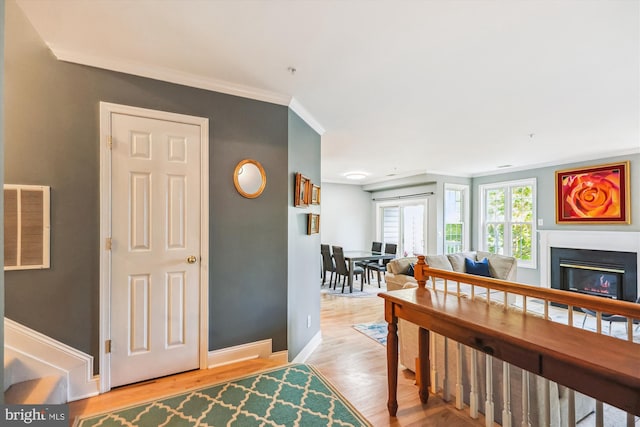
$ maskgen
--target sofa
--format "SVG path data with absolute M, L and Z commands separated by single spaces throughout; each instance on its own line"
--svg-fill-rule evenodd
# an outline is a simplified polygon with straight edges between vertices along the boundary
M 477 262 L 487 257 L 490 277 L 515 282 L 517 274 L 517 262 L 515 258 L 479 251 L 472 251 L 443 255 L 427 255 L 424 260 L 430 267 L 450 271 L 465 273 L 465 258 Z M 406 368 L 415 372 L 415 365 L 418 354 L 418 326 L 400 319 L 398 325 L 399 347 L 399 361 Z M 411 266 L 417 262 L 417 257 L 396 258 L 388 263 L 385 278 L 388 291 L 417 287 L 417 280 L 407 273 Z M 550 382 L 550 426 L 567 426 L 568 397 L 569 391 L 566 387 Z M 530 374 L 529 390 L 530 421 L 532 426 L 544 426 L 544 402 L 545 382 L 543 378 Z M 522 369 L 511 365 L 510 372 L 512 425 L 519 425 L 522 419 Z M 502 380 L 503 372 L 502 368 L 503 362 L 494 358 L 492 362 L 493 370 L 493 388 L 494 418 L 497 423 L 502 424 L 503 395 Z M 486 356 L 478 351 L 478 367 L 477 372 L 479 403 L 479 411 L 484 413 L 484 402 L 486 398 Z M 472 350 L 468 347 L 463 347 L 463 366 L 462 379 L 465 404 L 469 404 L 469 400 Z M 594 400 L 581 394 L 575 393 L 576 422 L 587 416 L 596 408 Z M 448 387 L 453 396 L 455 393 L 455 377 L 457 344 L 448 339 L 448 364 L 449 368 Z M 438 383 L 439 392 L 442 386 L 444 371 L 444 337 L 435 334 L 436 364 L 439 378 Z M 491 303 L 504 304 L 502 293 L 496 293 L 496 297 Z M 470 295 L 470 285 L 461 284 L 461 293 Z M 444 290 L 444 284 L 440 281 L 436 281 L 436 289 Z M 431 283 L 427 283 L 427 288 L 431 288 Z M 450 285 L 449 292 L 454 290 Z M 512 298 L 507 303 L 513 303 Z

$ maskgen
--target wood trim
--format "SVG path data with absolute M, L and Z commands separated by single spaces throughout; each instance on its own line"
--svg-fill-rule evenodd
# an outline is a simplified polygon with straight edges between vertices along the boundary
M 243 361 L 259 358 L 267 359 L 271 357 L 272 353 L 272 340 L 270 339 L 240 345 L 208 352 L 208 358 L 207 367 L 212 368 L 222 366 L 233 363 Z
M 565 303 L 570 306 L 587 307 L 640 319 L 640 308 L 637 304 L 518 284 L 499 280 L 429 268 L 424 262 L 424 256 L 420 256 L 415 268 L 419 287 L 388 292 L 379 295 L 385 300 L 385 319 L 390 325 L 388 341 L 393 346 L 392 326 L 401 318 L 514 365 L 640 416 L 640 402 L 636 398 L 640 389 L 640 375 L 634 358 L 638 351 L 638 344 L 551 321 L 548 317 L 525 316 L 521 311 L 507 310 L 505 305 L 487 304 L 485 297 L 475 298 L 446 297 L 446 292 L 425 288 L 425 279 L 430 278 L 433 284 L 436 277 L 521 295 Z M 395 389 L 392 384 L 398 381 L 391 374 L 398 365 L 392 352 L 387 355 L 390 366 L 389 382 L 390 392 L 389 403 L 390 413 L 394 416 Z
M 545 300 L 578 307 L 588 308 L 593 310 L 622 315 L 636 319 L 640 319 L 640 304 L 588 295 L 554 289 L 522 284 L 491 278 L 431 268 L 427 265 L 424 269 L 424 274 L 433 281 L 437 278 L 476 286 Z

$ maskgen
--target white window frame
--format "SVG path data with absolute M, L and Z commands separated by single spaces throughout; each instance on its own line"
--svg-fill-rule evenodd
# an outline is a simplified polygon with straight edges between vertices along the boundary
M 462 191 L 463 195 L 463 211 L 462 216 L 463 220 L 462 227 L 462 251 L 468 251 L 470 246 L 470 235 L 469 231 L 470 217 L 470 196 L 469 185 L 460 184 L 444 183 L 444 191 L 451 190 L 455 190 Z M 446 220 L 447 216 L 445 198 L 443 193 L 443 209 L 444 213 L 443 218 L 442 245 L 443 250 L 446 254 L 446 226 L 447 222 Z
M 505 197 L 505 230 L 504 239 L 505 255 L 511 256 L 511 223 L 511 211 L 512 207 L 511 198 L 511 188 L 515 187 L 528 185 L 532 186 L 532 197 L 533 201 L 532 216 L 532 231 L 531 254 L 531 261 L 526 261 L 518 259 L 518 267 L 525 268 L 537 269 L 537 178 L 528 178 L 526 179 L 508 181 L 479 185 L 480 212 L 480 220 L 478 236 L 480 249 L 488 252 L 486 241 L 485 227 L 486 219 L 486 194 L 487 190 L 503 188 L 506 190 Z
M 376 210 L 376 240 L 385 243 L 382 239 L 382 216 L 383 208 L 392 207 L 397 207 L 402 208 L 403 206 L 423 204 L 424 206 L 424 220 L 423 227 L 424 249 L 427 253 L 428 237 L 428 198 L 416 198 L 414 199 L 399 201 L 394 201 L 376 202 L 375 208 Z M 400 240 L 397 247 L 397 253 L 400 258 L 404 252 L 404 243 L 402 240 L 402 232 L 404 229 L 404 217 L 401 210 L 400 219 L 399 217 L 401 233 L 399 234 Z

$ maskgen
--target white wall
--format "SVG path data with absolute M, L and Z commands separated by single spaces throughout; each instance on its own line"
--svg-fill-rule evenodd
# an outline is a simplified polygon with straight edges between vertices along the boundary
M 360 186 L 342 184 L 322 183 L 321 192 L 321 204 L 320 227 L 321 242 L 327 244 L 341 246 L 346 250 L 353 250 L 370 249 L 374 236 L 375 219 L 373 213 L 373 206 L 370 193 L 362 190 Z

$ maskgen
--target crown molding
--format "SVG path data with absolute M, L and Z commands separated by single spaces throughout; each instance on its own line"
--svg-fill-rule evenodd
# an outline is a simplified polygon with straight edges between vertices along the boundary
M 280 105 L 287 106 L 320 135 L 324 134 L 326 130 L 308 111 L 297 99 L 291 96 L 242 85 L 167 68 L 150 66 L 136 62 L 101 56 L 90 55 L 58 48 L 48 44 L 49 48 L 56 58 L 61 61 L 79 64 L 143 77 L 202 89 Z
M 173 69 L 147 65 L 137 62 L 102 56 L 88 55 L 83 53 L 61 49 L 49 44 L 49 48 L 58 60 L 144 77 L 167 82 L 203 89 L 280 105 L 290 106 L 293 100 L 291 96 L 242 85 L 189 73 Z M 310 126 L 315 128 L 317 121 L 296 101 L 297 108 L 304 110 L 306 115 L 299 114 L 305 121 L 310 120 Z
M 327 131 L 324 128 L 302 105 L 295 97 L 292 97 L 288 107 L 299 116 L 303 120 L 314 130 L 321 136 Z

